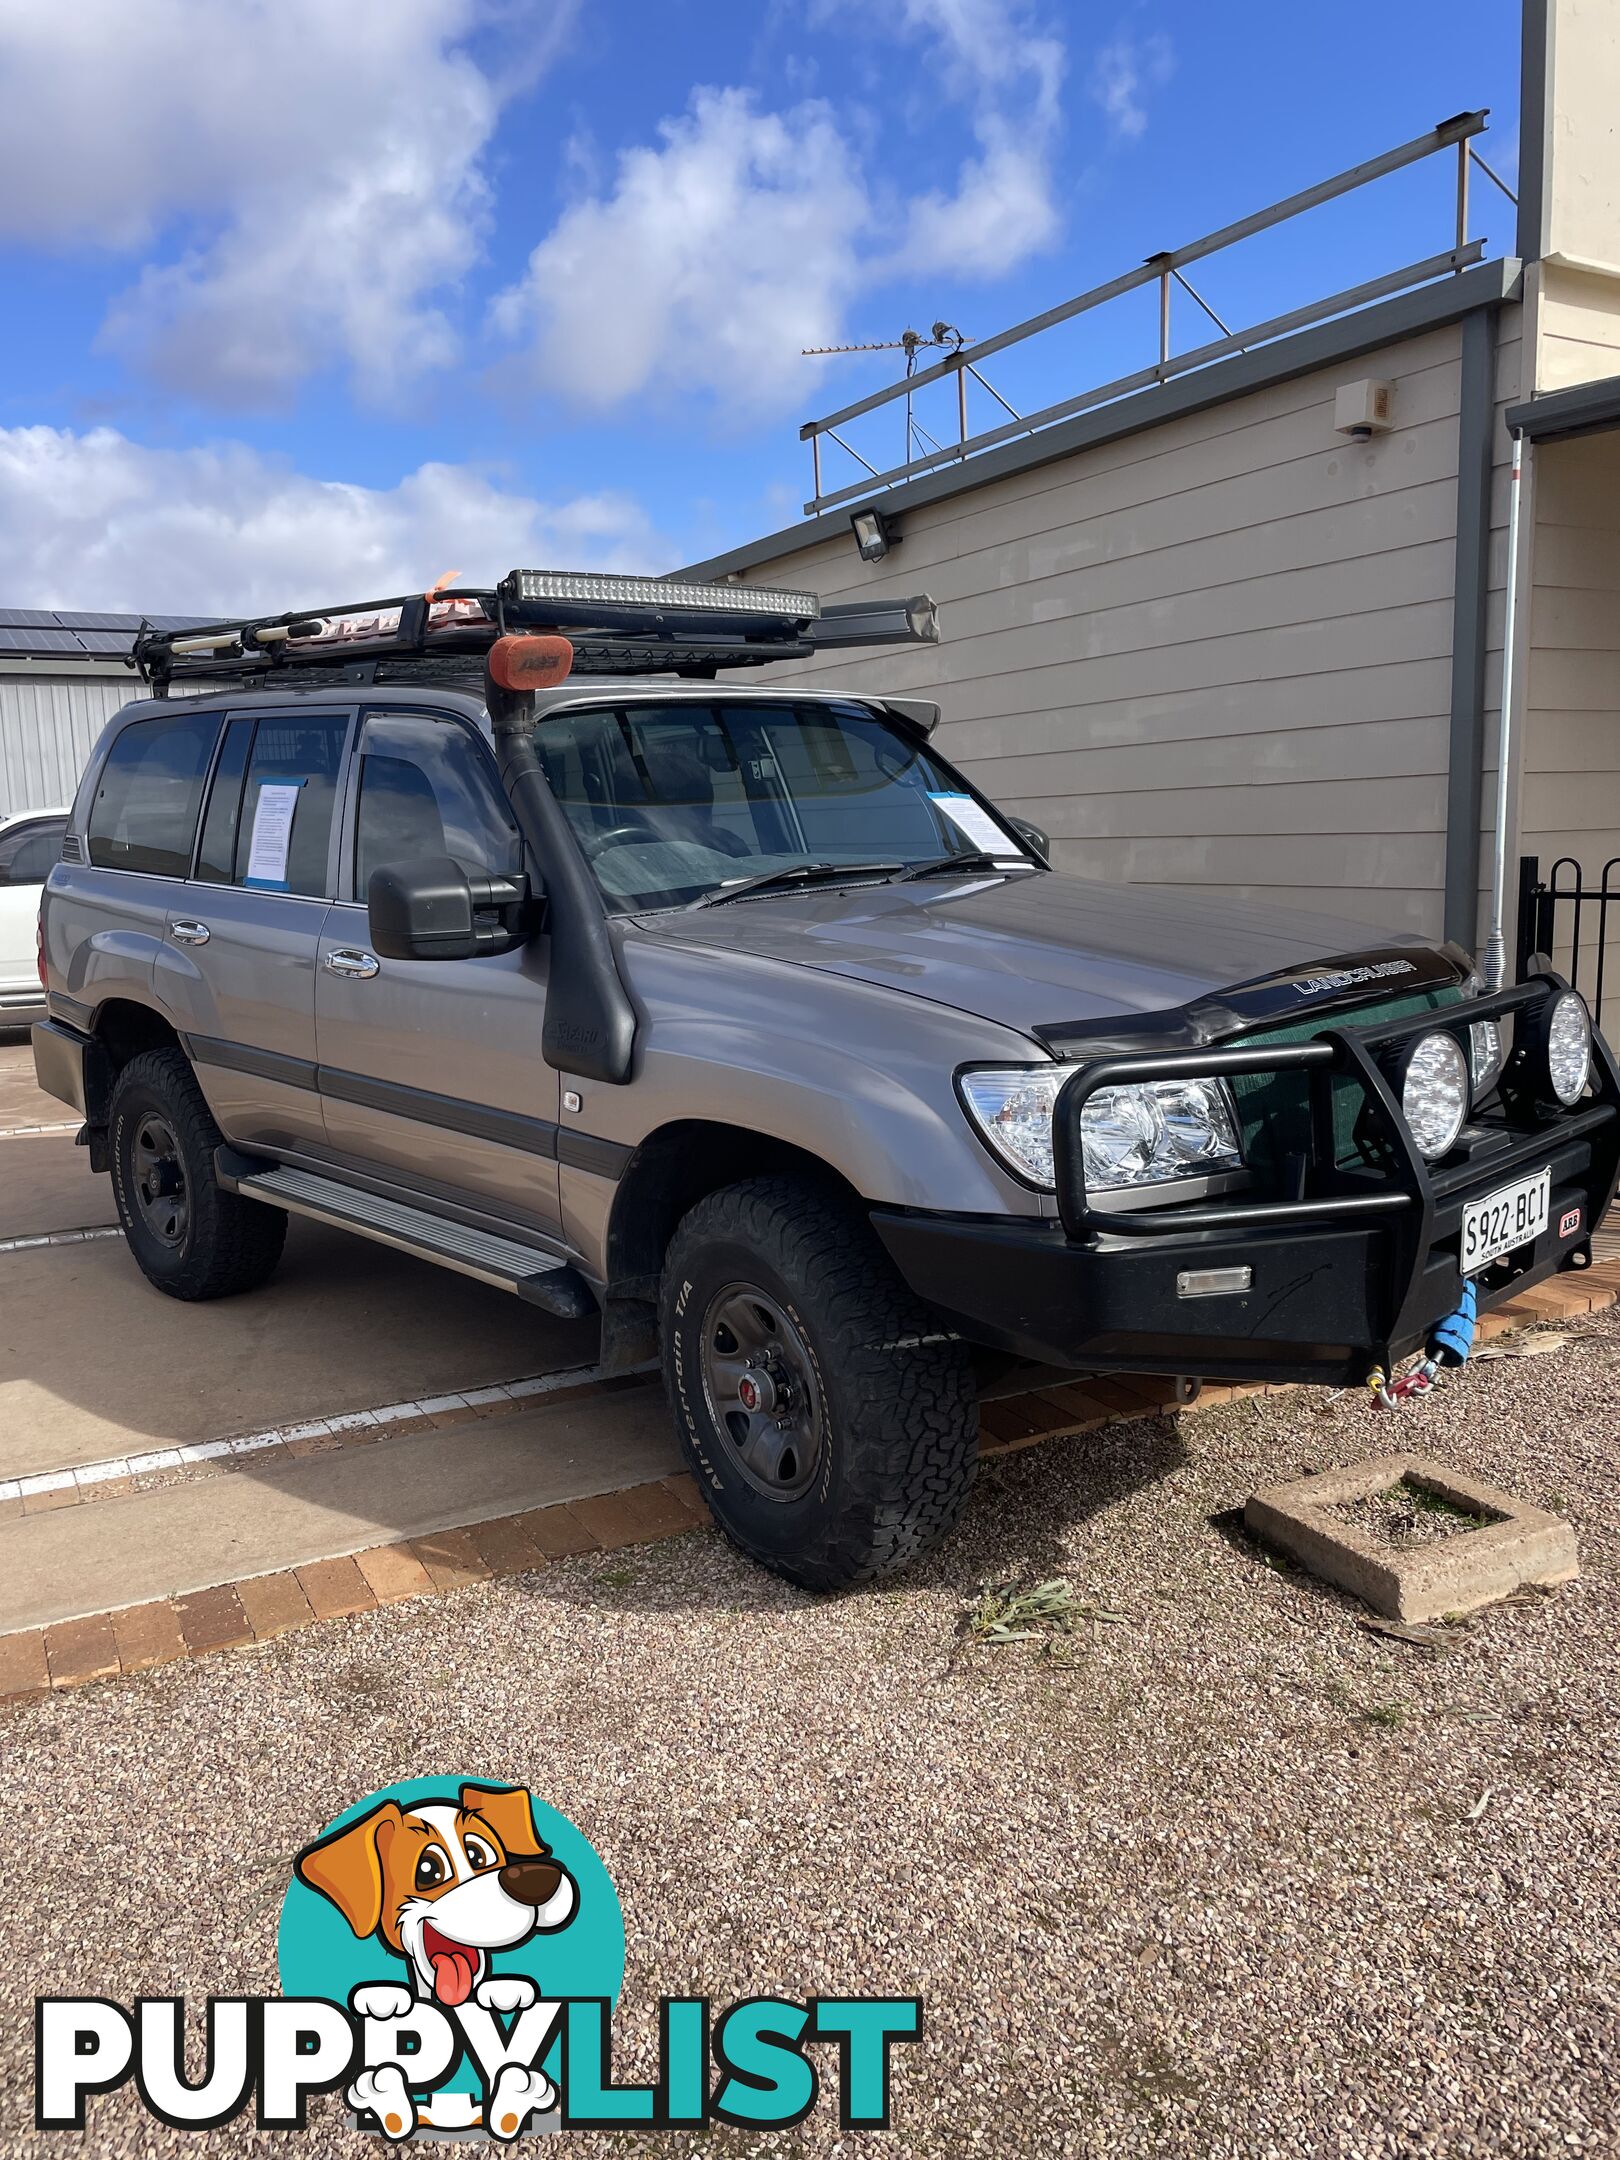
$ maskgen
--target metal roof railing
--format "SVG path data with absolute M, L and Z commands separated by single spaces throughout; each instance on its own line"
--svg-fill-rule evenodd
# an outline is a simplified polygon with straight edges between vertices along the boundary
M 983 452 L 1002 442 L 1419 285 L 1466 269 L 1483 258 L 1485 242 L 1468 238 L 1470 169 L 1476 164 L 1511 202 L 1513 193 L 1472 146 L 1488 124 L 1488 109 L 1449 118 L 1425 134 L 1187 244 L 1150 257 L 1139 266 L 986 339 L 961 346 L 936 363 L 800 428 L 812 451 L 813 493 L 803 507 L 809 515 L 871 497 L 875 492 Z M 1185 267 L 1417 162 L 1454 147 L 1457 153 L 1454 239 L 1449 248 L 1301 307 L 1233 332 L 1184 275 Z M 1030 413 L 1020 415 L 979 370 L 988 357 L 1154 282 L 1159 288 L 1159 352 L 1155 363 Z M 903 399 L 907 458 L 882 471 L 838 431 L 852 420 Z M 919 438 L 933 442 L 913 419 L 913 399 L 926 387 L 955 377 L 957 438 L 915 457 L 909 454 Z M 1223 335 L 1179 354 L 1170 350 L 1171 287 L 1180 285 Z M 990 429 L 969 433 L 968 379 L 973 379 L 1013 417 Z M 834 444 L 864 469 L 864 477 L 850 485 L 823 489 L 822 440 Z

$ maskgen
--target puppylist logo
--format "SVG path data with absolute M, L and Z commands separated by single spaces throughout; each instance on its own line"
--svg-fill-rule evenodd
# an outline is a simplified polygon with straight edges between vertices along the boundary
M 401 1782 L 351 1807 L 296 1855 L 277 1934 L 280 1997 L 209 1997 L 201 2080 L 186 2080 L 182 2000 L 144 1997 L 129 2007 L 99 1998 L 41 1997 L 36 2007 L 36 2126 L 83 2132 L 87 2099 L 133 2081 L 146 2109 L 169 2127 L 208 2131 L 251 2110 L 260 2129 L 302 2131 L 310 2095 L 341 2090 L 356 2128 L 397 2144 L 419 2136 L 499 2142 L 554 2129 L 787 2128 L 807 2117 L 833 2078 L 844 2129 L 889 2127 L 891 2042 L 919 2037 L 921 2010 L 916 1998 L 748 1998 L 717 2012 L 705 1998 L 665 1998 L 660 2006 L 659 2075 L 652 2085 L 616 2084 L 611 2077 L 611 2020 L 626 1961 L 619 1897 L 596 1850 L 568 1819 L 522 1788 L 462 1778 Z

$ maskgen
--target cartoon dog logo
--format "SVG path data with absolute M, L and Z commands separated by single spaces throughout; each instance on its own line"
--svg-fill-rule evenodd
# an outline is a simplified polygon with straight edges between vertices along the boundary
M 463 1783 L 454 1803 L 425 1801 L 404 1809 L 392 1798 L 303 1849 L 294 1862 L 298 1879 L 334 1904 L 358 1939 L 374 1936 L 409 1968 L 411 1989 L 385 1983 L 356 1989 L 353 2006 L 364 2017 L 393 2018 L 408 2012 L 413 1996 L 452 2011 L 471 2000 L 481 2009 L 502 2013 L 522 2012 L 540 1998 L 527 1975 L 492 1973 L 492 1954 L 565 1927 L 578 1907 L 576 1883 L 537 1833 L 527 1791 Z M 401 2075 L 363 2073 L 345 2095 L 357 2112 L 371 2115 L 392 2138 L 407 2134 L 418 2118 Z M 501 2079 L 513 2088 L 492 2098 L 491 2126 L 502 2130 L 556 2099 L 552 2086 L 539 2072 L 518 2073 L 515 2064 Z M 436 2122 L 432 2109 L 419 2119 Z

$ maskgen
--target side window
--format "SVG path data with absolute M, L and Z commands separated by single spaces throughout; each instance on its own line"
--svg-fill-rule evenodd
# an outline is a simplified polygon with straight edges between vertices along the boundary
M 236 822 L 232 882 L 260 889 L 319 898 L 327 893 L 330 836 L 347 731 L 347 714 L 311 717 L 295 714 L 264 714 L 255 722 Z M 222 844 L 210 829 L 210 850 Z
M 250 717 L 230 718 L 215 770 L 204 818 L 196 872 L 197 880 L 225 885 L 233 881 L 237 840 L 248 754 L 256 723 Z
M 372 872 L 383 865 L 434 856 L 450 856 L 472 876 L 514 875 L 522 866 L 522 846 L 486 756 L 467 731 L 455 722 L 399 713 L 372 713 L 365 720 L 356 824 L 355 893 L 363 901 Z
M 41 885 L 60 856 L 66 819 L 29 823 L 0 839 L 0 887 Z
M 94 866 L 176 877 L 188 875 L 204 780 L 221 721 L 218 712 L 183 712 L 130 724 L 116 737 L 101 773 L 89 819 L 89 859 Z

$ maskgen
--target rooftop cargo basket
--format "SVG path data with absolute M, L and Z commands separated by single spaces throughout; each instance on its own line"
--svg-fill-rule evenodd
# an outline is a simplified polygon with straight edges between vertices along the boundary
M 554 633 L 570 641 L 573 675 L 667 674 L 711 679 L 721 670 L 803 659 L 830 649 L 882 644 L 938 642 L 937 620 L 931 599 L 855 601 L 824 606 L 815 594 L 771 587 L 545 570 L 514 570 L 491 589 L 457 589 L 223 622 L 181 630 L 141 629 L 130 661 L 158 697 L 174 682 L 273 683 L 292 689 L 346 683 L 449 681 L 479 676 L 495 639 L 512 632 Z

